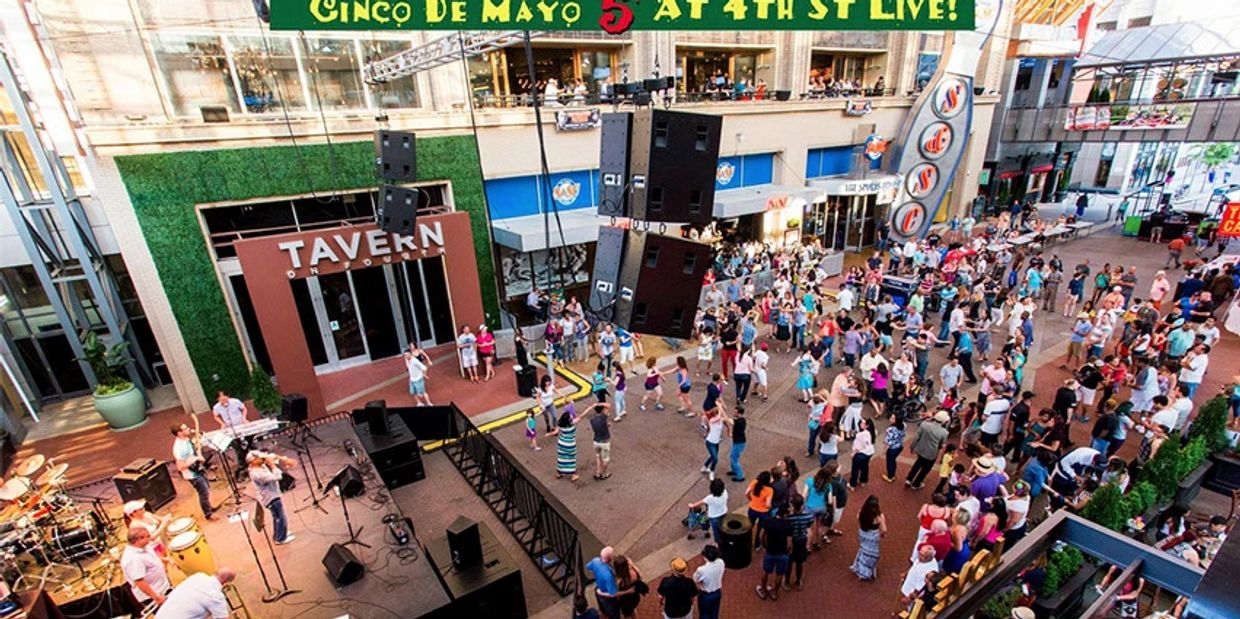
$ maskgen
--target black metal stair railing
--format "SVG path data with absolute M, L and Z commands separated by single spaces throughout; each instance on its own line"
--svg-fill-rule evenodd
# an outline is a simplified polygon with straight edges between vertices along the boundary
M 561 595 L 567 595 L 584 590 L 588 576 L 584 571 L 585 557 L 594 555 L 601 545 L 579 520 L 561 503 L 493 437 L 480 431 L 467 417 L 457 411 L 458 437 L 444 446 L 445 454 L 475 491 L 522 546 L 546 578 Z

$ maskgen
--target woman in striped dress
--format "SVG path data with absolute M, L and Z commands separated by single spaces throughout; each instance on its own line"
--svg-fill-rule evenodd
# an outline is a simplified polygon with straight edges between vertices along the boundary
M 550 433 L 556 436 L 556 478 L 558 479 L 568 475 L 573 483 L 579 479 L 577 472 L 577 454 L 576 425 L 585 416 L 579 417 L 575 415 L 569 406 L 560 416 L 556 428 Z

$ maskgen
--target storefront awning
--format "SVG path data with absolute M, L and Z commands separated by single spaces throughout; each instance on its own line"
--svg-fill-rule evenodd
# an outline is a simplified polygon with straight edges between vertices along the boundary
M 792 200 L 799 198 L 808 202 L 820 195 L 821 191 L 805 187 L 770 184 L 759 184 L 742 188 L 718 191 L 715 195 L 713 215 L 718 219 L 729 219 L 763 212 L 784 207 Z
M 1030 171 L 1031 174 L 1042 174 L 1051 172 L 1054 168 L 1054 164 L 1044 164 L 1032 168 Z
M 550 230 L 550 247 L 560 247 L 597 241 L 599 226 L 611 223 L 611 218 L 598 216 L 595 208 L 585 208 L 559 212 L 559 226 L 554 215 L 550 215 L 547 220 Z M 543 215 L 538 214 L 492 221 L 492 237 L 496 243 L 520 252 L 530 252 L 548 249 L 547 231 Z M 563 232 L 562 238 L 560 232 L 561 228 Z
M 1019 177 L 1024 175 L 1024 172 L 1020 170 L 1012 170 L 999 173 L 998 178 L 1000 180 L 1006 180 Z

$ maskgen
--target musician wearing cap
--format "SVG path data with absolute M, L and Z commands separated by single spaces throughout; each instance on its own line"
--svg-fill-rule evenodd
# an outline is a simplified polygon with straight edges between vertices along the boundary
M 127 544 L 121 555 L 120 562 L 122 572 L 137 601 L 145 605 L 147 601 L 153 601 L 156 606 L 162 605 L 171 587 L 165 563 L 167 559 L 159 556 L 152 548 L 150 531 L 141 527 L 136 527 L 129 530 L 127 538 Z
M 127 526 L 130 530 L 137 528 L 142 528 L 147 530 L 151 537 L 151 545 L 154 551 L 161 557 L 166 556 L 163 540 L 164 534 L 172 519 L 169 515 L 158 516 L 146 510 L 146 500 L 139 499 L 126 502 L 123 507 L 124 518 Z
M 236 578 L 236 573 L 232 568 L 222 567 L 213 574 L 195 573 L 182 582 L 168 595 L 166 600 L 155 615 L 155 619 L 227 619 L 231 616 L 228 601 L 222 589 Z
M 194 440 L 194 433 L 185 423 L 171 427 L 171 432 L 176 438 L 172 449 L 177 469 L 185 480 L 191 483 L 197 492 L 200 506 L 206 519 L 212 521 L 214 509 L 210 499 L 209 483 L 205 475 L 205 460 Z
M 272 540 L 277 544 L 284 544 L 294 540 L 294 536 L 288 533 L 287 518 L 282 501 L 280 483 L 286 469 L 295 465 L 293 460 L 275 454 L 253 450 L 246 455 L 250 480 L 260 502 L 271 512 L 273 524 Z
M 232 397 L 226 392 L 222 390 L 217 392 L 217 400 L 212 409 L 212 414 L 219 425 L 220 429 L 230 429 L 248 422 L 245 404 L 240 400 Z M 236 455 L 238 465 L 237 470 L 238 476 L 244 469 L 246 449 L 242 444 L 241 437 L 235 437 L 232 447 Z

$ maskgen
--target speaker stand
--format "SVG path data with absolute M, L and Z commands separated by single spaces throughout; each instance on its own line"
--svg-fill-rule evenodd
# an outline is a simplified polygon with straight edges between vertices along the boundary
M 347 506 L 347 500 L 343 495 L 341 491 L 340 485 L 335 485 L 335 492 L 340 499 L 349 536 L 349 540 L 342 543 L 342 545 L 358 545 L 367 548 L 372 548 L 369 544 L 361 541 L 358 536 L 365 527 L 360 527 L 355 531 L 353 527 Z

